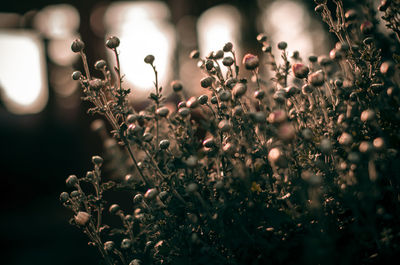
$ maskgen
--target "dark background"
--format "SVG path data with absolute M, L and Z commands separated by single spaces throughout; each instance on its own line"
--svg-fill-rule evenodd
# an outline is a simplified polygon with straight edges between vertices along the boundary
M 60 193 L 65 190 L 65 178 L 71 174 L 82 175 L 91 168 L 91 155 L 102 153 L 100 138 L 90 130 L 90 123 L 94 118 L 85 114 L 88 106 L 83 103 L 71 113 L 65 113 L 64 109 L 59 108 L 50 87 L 49 101 L 44 111 L 35 115 L 12 115 L 0 104 L 0 175 L 1 179 L 0 190 L 0 234 L 2 245 L 2 255 L 0 263 L 9 265 L 38 264 L 95 264 L 100 260 L 96 249 L 87 245 L 86 236 L 78 229 L 68 224 L 68 218 L 72 217 L 72 213 L 63 208 L 58 198 Z M 217 1 L 205 0 L 197 1 L 167 0 L 172 13 L 172 22 L 176 23 L 184 14 L 198 16 L 209 7 L 226 2 L 237 6 L 243 13 L 245 20 L 243 31 L 245 41 L 254 42 L 256 34 L 253 20 L 257 7 L 256 0 Z M 99 4 L 99 1 L 68 1 L 79 10 L 81 17 L 80 34 L 88 47 L 94 47 L 99 40 L 89 28 L 89 15 L 94 5 Z M 22 15 L 31 10 L 39 10 L 47 5 L 61 3 L 66 1 L 36 0 L 12 1 L 2 1 L 0 12 L 15 12 Z M 99 58 L 104 51 L 88 49 L 89 64 L 93 65 L 93 58 Z M 313 1 L 304 1 L 313 9 Z

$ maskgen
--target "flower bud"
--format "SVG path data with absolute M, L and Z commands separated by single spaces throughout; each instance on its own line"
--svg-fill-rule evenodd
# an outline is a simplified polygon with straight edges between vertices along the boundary
M 115 243 L 112 241 L 108 241 L 104 243 L 104 249 L 106 252 L 110 252 L 114 250 L 115 246 Z
M 349 133 L 343 132 L 345 133 L 342 133 L 338 140 L 339 142 L 339 144 L 347 146 L 352 144 L 353 142 L 353 138 Z
M 372 152 L 373 150 L 373 146 L 370 142 L 366 141 L 362 141 L 360 144 L 359 149 L 360 153 L 364 154 L 368 154 Z
M 223 120 L 219 122 L 218 127 L 221 131 L 221 132 L 225 132 L 229 131 L 232 127 L 231 123 L 229 123 L 231 122 L 227 120 Z
M 171 82 L 171 86 L 174 92 L 178 92 L 182 90 L 183 88 L 182 84 L 179 80 L 175 80 Z
M 106 62 L 103 60 L 98 60 L 95 64 L 95 66 L 94 64 L 95 69 L 100 70 L 104 68 L 105 66 L 106 68 Z
M 383 75 L 392 76 L 394 73 L 394 66 L 393 62 L 389 61 L 385 61 L 387 62 L 383 62 L 380 67 L 380 71 Z
M 156 58 L 152 55 L 148 55 L 144 58 L 144 62 L 148 64 L 152 65 L 155 59 Z
M 214 62 L 211 60 L 206 60 L 205 64 L 205 68 L 209 71 L 211 71 L 214 67 Z
M 90 80 L 89 82 L 89 86 L 91 90 L 95 91 L 99 91 L 103 86 L 102 80 L 95 78 L 97 79 Z
M 70 175 L 66 180 L 66 182 L 67 186 L 71 187 L 75 187 L 77 185 L 79 181 L 76 175 Z
M 131 265 L 141 265 L 142 263 L 139 259 L 135 259 L 133 260 L 128 264 Z
M 179 109 L 178 112 L 182 117 L 187 117 L 190 113 L 190 109 L 186 107 L 183 107 Z
M 372 121 L 375 117 L 375 112 L 373 110 L 367 109 L 368 110 L 364 110 L 361 114 L 361 121 L 365 122 Z
M 282 155 L 281 150 L 277 148 L 273 148 L 269 151 L 268 155 L 268 159 L 271 163 L 276 164 Z
M 243 61 L 242 62 L 247 70 L 252 70 L 256 69 L 259 65 L 259 60 L 258 56 L 248 53 L 243 57 Z
M 195 156 L 192 155 L 188 157 L 185 162 L 188 167 L 192 168 L 196 166 L 197 166 L 198 160 L 199 159 Z
M 132 241 L 130 239 L 126 238 L 122 240 L 121 243 L 121 249 L 126 249 L 124 250 L 129 249 L 132 245 Z
M 214 51 L 213 58 L 217 60 L 223 58 L 224 54 L 225 53 L 221 50 L 219 50 L 215 52 Z
M 313 92 L 313 90 L 312 86 L 308 84 L 304 84 L 302 87 L 302 93 L 304 94 L 308 94 Z
M 369 21 L 366 21 L 361 24 L 360 29 L 363 34 L 370 34 L 372 32 L 373 28 L 373 24 Z
M 133 199 L 133 201 L 135 204 L 140 203 L 143 201 L 143 195 L 139 193 L 140 194 L 136 194 Z
M 287 120 L 287 116 L 285 111 L 283 110 L 274 110 L 268 117 L 268 121 L 273 124 L 277 123 L 281 123 Z
M 71 46 L 71 50 L 76 53 L 81 52 L 85 47 L 85 45 L 83 41 L 79 39 L 75 39 L 72 43 Z
M 267 39 L 268 39 L 266 34 L 262 33 L 258 34 L 256 38 L 259 43 L 262 43 L 267 41 Z
M 318 57 L 314 55 L 310 55 L 308 58 L 308 60 L 312 63 L 313 63 L 317 62 L 318 58 Z
M 72 79 L 75 80 L 79 80 L 81 78 L 82 74 L 80 71 L 74 71 L 72 74 Z
M 118 204 L 114 204 L 110 206 L 109 211 L 110 213 L 114 215 L 118 213 L 120 210 L 120 206 Z
M 85 226 L 88 222 L 90 218 L 90 216 L 87 212 L 79 211 L 75 217 L 74 218 L 75 222 L 79 225 L 81 226 Z
M 200 83 L 203 88 L 207 88 L 211 86 L 213 82 L 213 78 L 211 76 L 207 76 L 207 77 L 202 78 L 200 82 Z
M 238 80 L 235 78 L 228 78 L 225 82 L 225 86 L 230 89 L 232 89 L 235 85 L 236 83 L 237 85 Z
M 101 166 L 103 162 L 103 158 L 99 156 L 93 156 L 92 159 L 92 163 L 96 165 Z
M 198 59 L 200 55 L 200 52 L 197 50 L 193 50 L 190 54 L 190 58 L 193 59 Z
M 319 70 L 309 75 L 309 79 L 310 83 L 314 86 L 321 86 L 323 85 L 325 81 L 324 72 L 321 70 Z
M 149 201 L 151 201 L 155 199 L 157 197 L 158 193 L 157 189 L 153 188 L 152 189 L 148 189 L 144 196 L 145 199 Z
M 208 96 L 204 94 L 200 96 L 197 98 L 197 100 L 199 103 L 199 104 L 203 105 L 207 103 L 208 99 Z
M 257 100 L 262 100 L 264 98 L 265 94 L 266 93 L 262 90 L 258 90 L 254 92 L 254 98 L 259 99 Z
M 326 154 L 331 152 L 332 150 L 332 144 L 330 140 L 326 138 L 325 138 L 321 140 L 320 147 L 321 151 Z
M 233 45 L 231 42 L 228 42 L 224 45 L 223 50 L 224 52 L 228 52 L 232 51 Z
M 159 144 L 160 149 L 164 150 L 168 148 L 170 145 L 170 141 L 166 139 L 162 140 L 161 140 Z
M 219 95 L 221 101 L 225 101 L 225 102 L 230 100 L 232 95 L 231 96 L 231 92 L 227 90 L 224 90 L 220 92 Z
M 287 43 L 284 41 L 282 41 L 277 44 L 278 49 L 283 50 L 285 50 L 287 47 Z
M 131 174 L 127 174 L 125 177 L 125 181 L 128 183 L 133 183 L 135 181 L 135 177 Z
M 161 117 L 167 117 L 167 116 L 169 113 L 169 109 L 166 107 L 160 107 L 162 108 L 158 108 L 156 111 L 156 114 L 160 116 Z
M 215 96 L 213 96 L 210 101 L 212 104 L 218 104 L 218 98 Z
M 281 124 L 278 129 L 278 134 L 279 138 L 283 140 L 284 141 L 290 141 L 294 139 L 296 131 L 292 124 L 287 122 L 282 124 Z
M 118 47 L 120 43 L 120 42 L 119 38 L 115 36 L 112 36 L 108 38 L 106 42 L 106 46 L 110 49 L 114 49 Z
M 229 57 L 224 57 L 222 61 L 222 64 L 228 67 L 232 65 L 234 63 L 234 59 L 232 57 L 228 56 Z
M 384 142 L 383 138 L 379 137 L 373 140 L 373 147 L 374 147 L 376 151 L 380 151 L 384 150 L 385 146 L 385 142 Z
M 62 192 L 60 195 L 60 201 L 63 203 L 67 202 L 69 198 L 69 194 L 66 192 Z
M 245 83 L 241 82 L 237 83 L 233 88 L 233 93 L 234 97 L 239 98 L 241 97 L 246 93 L 247 89 L 247 85 Z
M 215 147 L 215 142 L 214 138 L 210 137 L 210 138 L 205 139 L 202 144 L 206 147 L 209 148 Z
M 292 70 L 293 72 L 296 77 L 301 79 L 306 78 L 309 72 L 309 68 L 303 64 L 299 63 L 295 63 L 294 65 L 293 63 Z
M 262 47 L 262 51 L 265 53 L 270 53 L 272 51 L 272 47 L 269 45 L 265 45 Z
M 193 108 L 191 109 L 198 107 L 199 105 L 199 103 L 196 97 L 192 96 L 194 97 L 189 98 L 186 103 L 186 104 L 188 108 Z
M 143 134 L 143 140 L 146 142 L 151 142 L 152 138 L 153 140 L 153 135 L 150 133 L 147 132 Z

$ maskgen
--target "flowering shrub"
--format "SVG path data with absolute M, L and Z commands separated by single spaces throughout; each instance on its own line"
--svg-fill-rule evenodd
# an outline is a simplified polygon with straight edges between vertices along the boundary
M 263 58 L 247 53 L 241 61 L 236 57 L 233 45 L 229 43 L 204 57 L 194 50 L 190 55 L 200 66 L 205 75 L 199 82 L 205 93 L 199 97 L 183 98 L 181 81 L 171 82 L 172 89 L 182 100 L 174 111 L 166 106 L 162 88 L 158 82 L 154 56 L 149 55 L 143 60 L 155 73 L 154 91 L 149 96 L 151 103 L 146 110 L 137 112 L 128 104 L 127 97 L 130 91 L 123 87 L 118 54 L 119 38 L 110 36 L 105 45 L 114 52 L 116 60 L 115 79 L 104 60 L 96 62 L 95 69 L 102 72 L 103 79 L 92 78 L 87 64 L 82 40 L 74 40 L 71 49 L 82 56 L 85 74 L 75 71 L 71 77 L 81 83 L 85 100 L 94 104 L 89 112 L 104 115 L 112 129 L 112 138 L 107 136 L 107 125 L 99 119 L 92 126 L 104 139 L 107 177 L 102 172 L 103 158 L 97 155 L 92 158 L 94 168 L 83 177 L 69 176 L 65 182 L 73 191 L 60 193 L 61 202 L 75 213 L 70 222 L 86 232 L 91 244 L 99 249 L 105 264 L 286 264 L 294 263 L 315 264 L 367 264 L 387 261 L 400 251 L 399 203 L 400 197 L 399 153 L 400 139 L 399 85 L 398 56 L 394 53 L 394 61 L 383 61 L 373 9 L 366 9 L 364 13 L 353 10 L 345 11 L 341 1 L 334 1 L 338 10 L 334 17 L 324 1 L 317 1 L 316 10 L 339 40 L 328 56 L 311 56 L 303 60 L 298 53 L 289 59 L 285 41 L 277 44 L 282 60 L 275 60 L 268 37 L 261 33 L 257 38 L 263 52 Z M 396 1 L 382 1 L 381 7 L 390 28 L 399 33 L 398 15 L 389 16 L 399 8 Z M 104 199 L 115 194 L 130 200 L 132 205 L 126 208 Z M 261 77 L 259 69 L 266 66 L 271 70 L 272 78 Z M 391 46 L 398 52 L 399 42 L 391 39 Z M 251 81 L 242 77 L 251 72 Z

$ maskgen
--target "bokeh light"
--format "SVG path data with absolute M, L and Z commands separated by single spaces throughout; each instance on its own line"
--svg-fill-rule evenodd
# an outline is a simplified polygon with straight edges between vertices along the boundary
M 147 1 L 145 2 L 118 2 L 111 4 L 105 14 L 105 25 L 108 36 L 115 35 L 119 37 L 121 41 L 119 49 L 121 56 L 120 58 L 121 70 L 125 76 L 124 80 L 133 87 L 135 97 L 142 97 L 147 96 L 147 91 L 153 88 L 154 74 L 150 66 L 145 65 L 143 60 L 146 55 L 151 54 L 155 56 L 155 64 L 158 71 L 160 84 L 164 84 L 170 79 L 172 62 L 176 36 L 174 27 L 168 21 L 170 16 L 168 7 L 164 3 L 155 1 Z M 110 59 L 114 62 L 114 56 L 110 53 Z
M 8 110 L 16 114 L 27 114 L 40 112 L 46 105 L 48 98 L 47 76 L 45 68 L 45 58 L 43 44 L 38 35 L 32 32 L 18 30 L 20 31 L 0 31 L 0 85 L 2 94 L 2 98 Z

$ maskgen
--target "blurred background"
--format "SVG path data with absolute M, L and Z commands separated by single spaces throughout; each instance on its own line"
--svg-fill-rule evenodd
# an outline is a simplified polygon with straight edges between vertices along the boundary
M 81 93 L 77 83 L 70 78 L 73 69 L 83 70 L 78 56 L 70 51 L 70 43 L 76 38 L 80 38 L 85 42 L 87 55 L 91 68 L 98 59 L 106 58 L 112 65 L 113 59 L 104 46 L 105 39 L 112 34 L 120 38 L 121 69 L 125 77 L 125 87 L 131 88 L 135 94 L 130 99 L 136 109 L 142 108 L 147 94 L 152 89 L 153 75 L 150 67 L 144 64 L 143 59 L 147 54 L 155 55 L 161 83 L 168 95 L 170 80 L 181 79 L 187 95 L 198 95 L 202 93 L 199 83 L 201 72 L 188 56 L 191 50 L 198 48 L 203 56 L 211 51 L 219 49 L 229 40 L 233 43 L 239 59 L 248 51 L 262 56 L 256 37 L 259 32 L 266 32 L 273 44 L 285 40 L 288 44 L 288 53 L 299 51 L 304 60 L 311 54 L 327 53 L 334 43 L 314 11 L 315 4 L 311 1 L 289 0 L 236 0 L 232 1 L 214 0 L 189 1 L 185 0 L 143 1 L 109 1 L 87 0 L 83 1 L 25 0 L 15 0 L 0 4 L 0 174 L 0 236 L 3 243 L 1 263 L 13 265 L 32 264 L 94 264 L 100 260 L 96 250 L 88 246 L 85 235 L 67 223 L 72 213 L 64 209 L 58 199 L 59 193 L 65 190 L 65 178 L 71 174 L 82 175 L 91 168 L 90 157 L 95 154 L 102 154 L 102 144 L 99 136 L 90 130 L 90 123 L 95 117 L 85 115 L 89 105 L 80 101 Z

